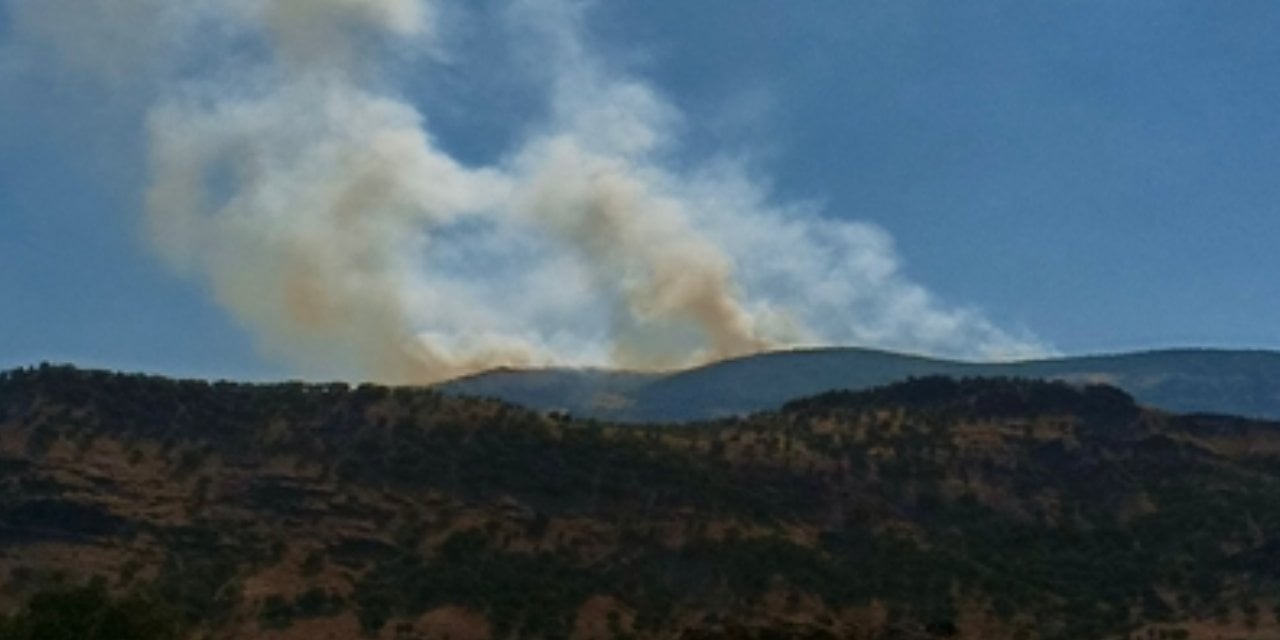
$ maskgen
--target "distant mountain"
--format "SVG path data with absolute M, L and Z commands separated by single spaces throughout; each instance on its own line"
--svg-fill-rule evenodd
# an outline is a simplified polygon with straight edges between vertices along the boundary
M 1077 382 L 1104 382 L 1125 390 L 1145 405 L 1175 412 L 1214 413 L 1280 419 L 1280 353 L 1264 351 L 1173 350 L 989 364 L 941 360 L 858 348 L 834 348 L 769 353 L 730 360 L 669 374 L 622 373 L 597 370 L 501 370 L 452 381 L 438 386 L 446 393 L 489 396 L 540 410 L 565 411 L 577 416 L 628 422 L 682 422 L 745 414 L 775 408 L 793 398 L 835 390 L 862 389 L 928 375 L 1043 378 Z
M 447 396 L 431 390 L 374 386 L 212 383 L 44 367 L 0 374 L 0 640 L 515 640 L 1157 640 L 1270 639 L 1280 635 L 1280 423 L 1152 412 L 1113 387 L 1027 380 L 928 377 L 858 392 L 836 391 L 789 402 L 779 410 L 686 426 L 618 425 L 525 410 L 495 401 Z

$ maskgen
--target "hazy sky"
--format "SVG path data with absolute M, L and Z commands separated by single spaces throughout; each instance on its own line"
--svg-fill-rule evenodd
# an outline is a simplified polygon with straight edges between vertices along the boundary
M 948 308 L 971 310 L 1004 330 L 1067 354 L 1173 346 L 1280 347 L 1280 9 L 1272 0 L 1217 2 L 1138 1 L 1010 2 L 634 0 L 599 2 L 584 13 L 581 37 L 603 68 L 642 80 L 680 116 L 664 167 L 701 167 L 731 160 L 774 203 L 818 210 L 826 217 L 871 223 L 894 239 L 903 275 Z M 43 0 L 0 1 L 0 137 L 0 367 L 50 360 L 186 374 L 262 378 L 299 372 L 262 352 L 246 324 L 211 300 L 208 282 L 169 270 L 142 231 L 143 193 L 149 180 L 143 122 L 150 89 L 126 79 L 107 82 L 14 51 L 15 43 L 33 38 L 13 26 L 22 5 Z M 546 110 L 538 61 L 485 21 L 506 3 L 490 2 L 442 14 L 437 57 L 403 55 L 382 68 L 399 94 L 424 114 L 439 147 L 464 164 L 498 163 Z

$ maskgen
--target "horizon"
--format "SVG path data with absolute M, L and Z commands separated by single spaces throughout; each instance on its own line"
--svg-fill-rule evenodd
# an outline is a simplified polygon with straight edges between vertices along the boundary
M 667 370 L 639 370 L 590 366 L 544 366 L 524 367 L 500 366 L 426 384 L 399 383 L 382 383 L 374 380 L 319 378 L 287 374 L 276 377 L 271 376 L 242 378 L 194 373 L 185 374 L 157 370 L 120 368 L 109 365 L 57 360 L 44 360 L 0 366 L 0 374 L 21 371 L 32 371 L 43 367 L 68 368 L 80 371 L 150 377 L 181 381 L 259 385 L 298 383 L 313 385 L 337 384 L 432 388 L 504 373 L 523 374 L 557 373 L 614 374 L 644 376 L 660 379 L 706 369 L 712 369 L 729 363 L 783 356 L 849 352 L 855 352 L 952 365 L 977 366 L 1009 366 L 1167 355 L 1263 355 L 1280 357 L 1279 349 L 1199 347 L 1191 346 L 1075 354 L 1061 354 L 1037 358 L 999 361 L 984 361 L 943 358 L 920 354 L 854 346 L 823 346 L 787 348 L 765 351 Z

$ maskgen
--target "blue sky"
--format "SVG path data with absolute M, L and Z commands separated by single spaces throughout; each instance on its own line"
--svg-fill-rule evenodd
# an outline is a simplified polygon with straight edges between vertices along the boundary
M 871 222 L 893 236 L 905 275 L 949 306 L 976 309 L 996 325 L 1029 333 L 1067 354 L 1174 346 L 1280 348 L 1280 178 L 1280 6 L 1273 2 L 894 2 L 702 0 L 599 3 L 588 12 L 582 36 L 612 68 L 644 80 L 682 114 L 676 165 L 694 166 L 730 155 L 779 202 L 809 202 L 831 217 Z M 296 369 L 261 353 L 249 328 L 210 299 L 207 283 L 173 274 L 144 239 L 139 218 L 148 170 L 136 97 L 30 62 L 0 73 L 0 367 L 48 359 L 185 374 L 260 378 L 295 374 Z M 475 19 L 444 22 L 449 65 L 410 60 L 395 69 L 399 91 L 425 114 L 441 147 L 467 162 L 493 162 L 540 112 L 538 81 L 521 72 L 521 51 Z M 0 4 L 0 38 L 16 40 L 11 13 L 23 0 Z

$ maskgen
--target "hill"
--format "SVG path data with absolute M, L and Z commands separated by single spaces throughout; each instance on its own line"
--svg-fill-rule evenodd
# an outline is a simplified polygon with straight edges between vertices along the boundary
M 1214 413 L 1280 420 L 1280 353 L 1260 351 L 1176 350 L 991 364 L 948 361 L 863 349 L 835 348 L 770 353 L 730 360 L 671 374 L 616 373 L 593 370 L 502 370 L 452 381 L 438 387 L 448 393 L 489 396 L 541 410 L 556 410 L 604 420 L 639 422 L 679 422 L 703 420 L 772 409 L 791 399 L 835 389 L 864 389 L 914 377 L 934 375 L 981 377 L 1015 377 L 1056 379 L 1074 382 L 1105 382 L 1129 392 L 1143 404 L 1171 411 Z
M 2 634 L 50 611 L 82 611 L 109 596 L 121 601 L 108 610 L 165 613 L 187 638 L 634 638 L 957 638 L 962 639 L 1265 638 L 1280 632 L 1280 425 L 1236 418 L 1179 416 L 1143 409 L 1117 388 L 1007 379 L 919 379 L 863 392 L 833 392 L 792 402 L 777 411 L 686 426 L 613 425 L 536 413 L 494 401 L 450 397 L 431 390 L 334 385 L 208 383 L 47 367 L 0 374 L 0 610 L 30 609 L 0 628 Z

